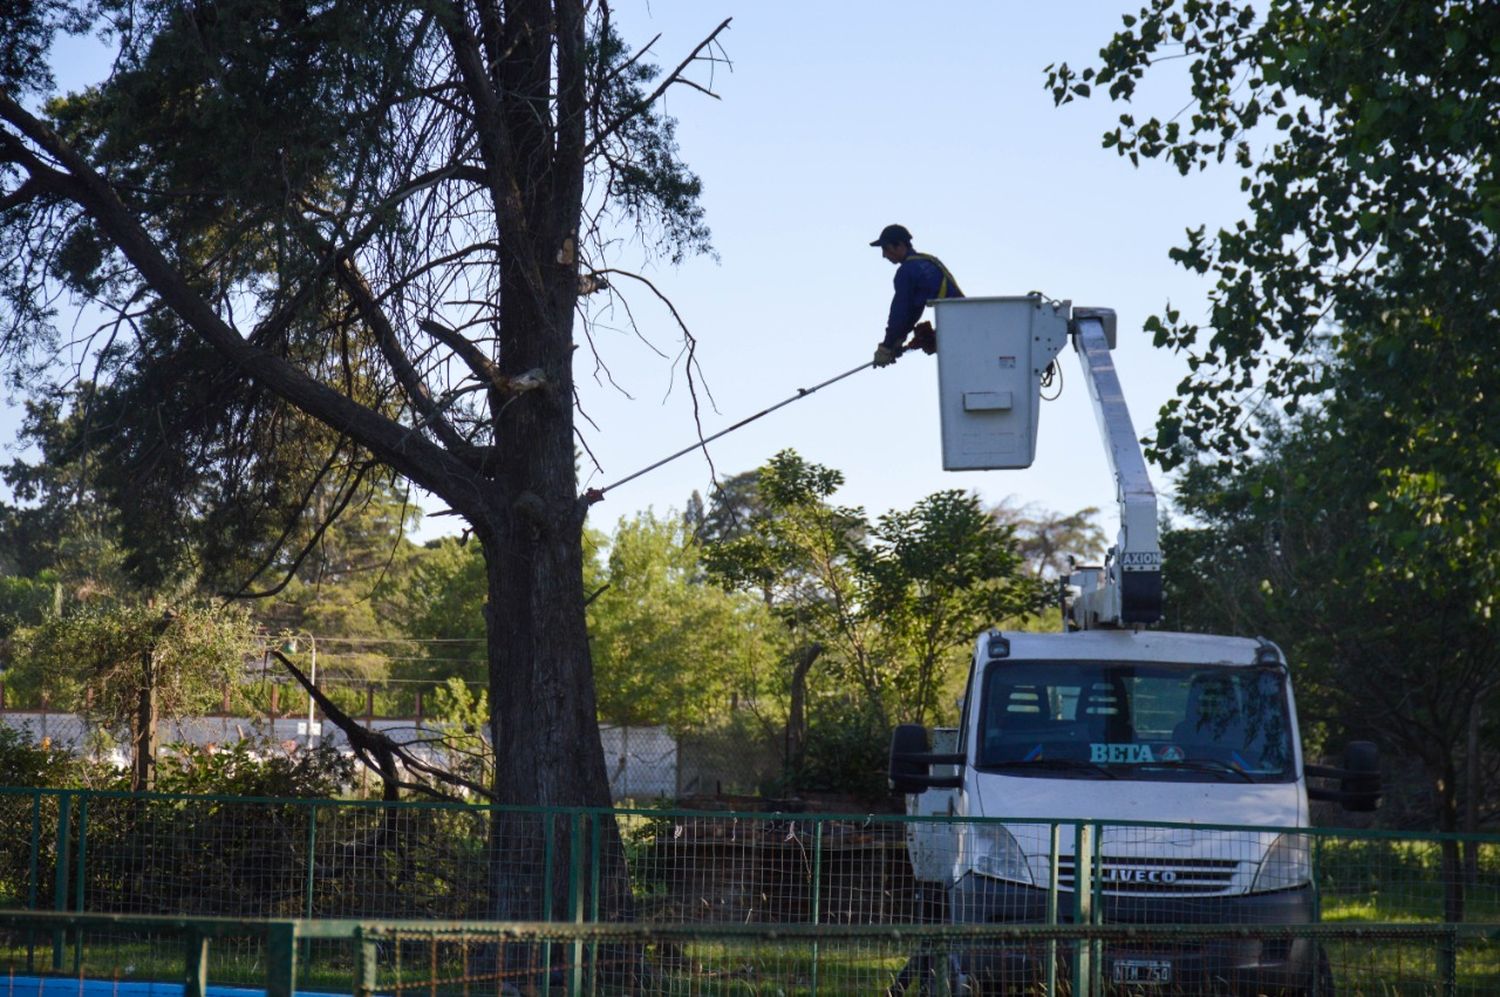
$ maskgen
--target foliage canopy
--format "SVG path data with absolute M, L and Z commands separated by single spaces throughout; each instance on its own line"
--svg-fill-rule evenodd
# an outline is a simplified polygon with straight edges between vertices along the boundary
M 58 356 L 60 303 L 84 303 L 104 311 L 107 321 L 77 346 L 95 361 L 90 411 L 106 430 L 114 500 L 140 512 L 121 534 L 142 583 L 168 578 L 190 549 L 205 553 L 202 573 L 233 593 L 256 571 L 285 579 L 320 540 L 323 522 L 363 493 L 363 482 L 397 475 L 433 494 L 464 522 L 484 554 L 486 657 L 496 800 L 524 804 L 597 805 L 608 801 L 584 615 L 581 536 L 588 507 L 576 483 L 573 365 L 580 294 L 617 294 L 636 277 L 612 264 L 625 237 L 669 259 L 710 249 L 695 176 L 683 163 L 659 98 L 700 70 L 717 64 L 717 27 L 669 74 L 617 35 L 608 5 L 575 0 L 514 4 L 460 0 L 294 5 L 218 0 L 186 6 L 169 0 L 25 3 L 0 29 L 0 349 L 12 379 L 40 382 Z M 115 50 L 109 78 L 82 94 L 57 94 L 44 64 L 54 34 L 103 26 Z M 497 914 L 535 914 L 539 885 L 496 881 Z M 624 883 L 607 877 L 608 909 Z
M 1158 345 L 1187 351 L 1191 372 L 1159 418 L 1154 455 L 1170 466 L 1183 459 L 1179 439 L 1201 452 L 1238 453 L 1257 436 L 1259 422 L 1241 412 L 1259 391 L 1291 412 L 1302 400 L 1335 386 L 1327 365 L 1344 348 L 1373 351 L 1394 367 L 1403 367 L 1411 350 L 1435 348 L 1460 372 L 1487 361 L 1500 306 L 1500 6 L 1439 0 L 1268 0 L 1155 0 L 1124 20 L 1093 66 L 1077 71 L 1065 64 L 1050 68 L 1047 84 L 1059 105 L 1104 89 L 1112 101 L 1130 102 L 1147 74 L 1161 75 L 1158 64 L 1187 60 L 1189 105 L 1171 118 L 1125 112 L 1103 143 L 1133 161 L 1161 158 L 1185 173 L 1230 159 L 1243 171 L 1249 217 L 1210 234 L 1198 227 L 1170 254 L 1181 266 L 1214 279 L 1206 322 L 1169 307 L 1145 323 Z M 1413 384 L 1413 395 L 1445 391 L 1441 373 L 1436 379 Z

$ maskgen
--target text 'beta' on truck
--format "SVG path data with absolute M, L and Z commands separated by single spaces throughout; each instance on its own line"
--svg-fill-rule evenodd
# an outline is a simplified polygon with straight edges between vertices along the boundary
M 1350 810 L 1374 810 L 1380 791 L 1377 753 L 1370 742 L 1351 742 L 1341 767 L 1304 764 L 1289 668 L 1279 647 L 1265 638 L 1176 633 L 1147 629 L 1162 618 L 1162 566 L 1156 498 L 1113 362 L 1117 318 L 1111 309 L 1080 308 L 1034 295 L 935 301 L 944 468 L 951 470 L 1025 468 L 1034 461 L 1043 372 L 1070 339 L 1079 358 L 1117 488 L 1121 529 L 1102 566 L 1076 567 L 1066 580 L 1062 631 L 1050 633 L 988 631 L 977 641 L 956 727 L 901 726 L 893 733 L 889 781 L 907 797 L 909 813 L 935 818 L 908 824 L 908 856 L 934 918 L 956 923 L 1053 921 L 1137 923 L 1304 924 L 1318 919 L 1312 852 L 1310 799 L 1335 802 Z M 1075 995 L 1096 979 L 1133 988 L 1167 987 L 1177 993 L 1241 988 L 1254 993 L 1329 993 L 1328 960 L 1311 937 L 1264 944 L 1249 931 L 1241 938 L 1066 947 L 1053 958 L 1034 946 L 960 952 L 912 971 L 951 974 L 950 992 L 991 993 L 1053 983 L 1059 971 L 1073 976 Z M 1308 777 L 1335 780 L 1339 787 L 1308 787 Z

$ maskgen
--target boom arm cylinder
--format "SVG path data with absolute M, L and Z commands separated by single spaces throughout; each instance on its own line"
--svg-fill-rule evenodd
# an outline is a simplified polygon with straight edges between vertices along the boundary
M 1068 582 L 1080 590 L 1069 606 L 1069 624 L 1080 629 L 1148 624 L 1160 619 L 1162 611 L 1161 553 L 1157 517 L 1157 499 L 1112 358 L 1106 325 L 1113 325 L 1114 313 L 1107 309 L 1074 308 L 1071 323 L 1074 345 L 1087 383 L 1110 467 L 1116 482 L 1121 529 L 1102 569 L 1084 569 L 1070 577 Z

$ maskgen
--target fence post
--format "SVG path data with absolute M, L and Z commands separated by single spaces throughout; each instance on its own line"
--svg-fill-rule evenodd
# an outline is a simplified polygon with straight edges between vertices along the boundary
M 27 909 L 36 910 L 39 898 L 39 858 L 41 830 L 41 810 L 42 790 L 33 790 L 32 824 L 30 842 Z M 34 972 L 35 928 L 28 930 L 27 941 L 27 972 Z
M 64 791 L 58 794 L 58 809 L 54 877 L 54 898 L 53 909 L 59 911 L 67 911 L 68 885 L 70 881 L 72 791 Z
M 1457 958 L 1459 943 L 1459 926 L 1455 923 L 1446 926 L 1446 930 L 1439 940 L 1439 971 L 1441 983 L 1443 997 L 1457 997 Z
M 183 997 L 205 997 L 208 984 L 208 959 L 209 939 L 199 931 L 189 928 L 185 930 L 184 940 L 185 956 L 183 982 L 184 986 Z
M 553 901 L 553 894 L 555 875 L 555 859 L 556 813 L 549 810 L 541 815 L 543 825 L 543 866 L 542 921 L 550 921 L 554 920 Z
M 86 859 L 89 796 L 80 796 L 77 817 L 76 834 L 78 843 L 76 859 L 74 865 L 75 892 L 74 910 L 80 913 L 85 911 Z M 83 931 L 75 931 L 73 969 L 75 973 L 80 970 L 83 956 Z
M 1093 924 L 1093 827 L 1085 822 L 1076 822 L 1074 826 L 1074 926 L 1079 927 Z M 1077 997 L 1091 997 L 1093 973 L 1091 965 L 1092 947 L 1090 939 L 1081 937 L 1074 942 L 1071 993 Z
M 1047 925 L 1054 928 L 1058 925 L 1059 888 L 1060 826 L 1056 821 L 1050 824 L 1049 877 L 1047 900 Z M 1057 993 L 1057 941 L 1054 936 L 1047 942 L 1047 957 L 1046 992 L 1049 997 L 1054 997 Z
M 306 841 L 307 856 L 304 907 L 304 917 L 310 920 L 314 915 L 315 875 L 315 854 L 316 850 L 318 805 L 312 802 L 308 806 L 307 817 L 308 825 Z M 298 957 L 304 962 L 310 965 L 313 951 L 311 940 L 303 938 L 300 942 L 301 950 Z M 311 721 L 309 721 L 309 740 L 311 737 Z
M 378 948 L 375 939 L 368 937 L 365 925 L 355 927 L 354 938 L 357 948 L 354 968 L 353 997 L 372 997 L 377 983 L 378 965 Z
M 567 919 L 574 923 L 583 923 L 582 874 L 582 828 L 583 812 L 576 810 L 569 814 L 569 846 L 567 910 Z
M 295 997 L 297 964 L 297 939 L 296 922 L 285 921 L 268 923 L 266 931 L 267 961 L 266 997 Z
M 81 796 L 79 802 L 76 825 L 77 851 L 74 867 L 75 897 L 74 910 L 82 914 L 86 909 L 85 899 L 87 843 L 88 833 L 88 811 L 89 797 Z
M 590 815 L 590 840 L 589 863 L 590 872 L 589 891 L 589 921 L 597 923 L 600 919 L 600 886 L 602 878 L 602 830 L 603 814 L 596 812 Z
M 543 866 L 542 921 L 553 921 L 553 895 L 555 876 L 555 855 L 556 813 L 550 810 L 541 815 L 543 826 Z M 544 940 L 541 945 L 543 976 L 542 993 L 547 996 L 551 993 L 550 983 L 554 945 L 550 940 Z
M 821 819 L 813 817 L 811 821 L 813 840 L 811 897 L 811 923 L 815 926 L 820 923 L 821 913 L 822 825 Z M 815 996 L 818 992 L 820 959 L 819 944 L 815 936 L 812 943 L 811 994 Z
M 66 911 L 69 878 L 70 838 L 70 828 L 72 792 L 66 791 L 59 794 L 56 848 L 54 878 L 54 910 Z M 53 971 L 60 973 L 63 968 L 64 929 L 58 928 L 53 930 Z
M 308 806 L 308 822 L 306 846 L 307 852 L 304 915 L 307 919 L 312 919 L 314 915 L 315 869 L 315 855 L 317 836 L 317 819 L 319 808 L 315 802 Z
M 1316 835 L 1313 839 L 1313 846 L 1310 871 L 1312 881 L 1313 923 L 1321 923 L 1322 867 L 1322 856 L 1324 839 L 1322 835 Z
M 569 851 L 568 916 L 574 925 L 581 925 L 584 920 L 582 880 L 583 848 L 582 830 L 583 812 L 577 809 L 571 813 Z M 581 970 L 583 947 L 581 933 L 575 930 L 570 947 L 568 994 L 573 997 L 581 992 L 582 979 Z
M 32 791 L 32 823 L 30 839 L 30 850 L 28 876 L 28 895 L 27 908 L 33 910 L 37 908 L 39 893 L 39 854 L 41 830 L 41 807 L 42 791 L 38 789 Z
M 602 831 L 603 814 L 596 812 L 591 815 L 590 828 L 590 882 L 589 887 L 590 901 L 589 905 L 590 911 L 589 919 L 591 923 L 598 923 L 600 919 L 600 902 Z M 589 947 L 589 994 L 595 993 L 597 988 L 597 974 L 598 944 L 597 940 L 591 940 Z

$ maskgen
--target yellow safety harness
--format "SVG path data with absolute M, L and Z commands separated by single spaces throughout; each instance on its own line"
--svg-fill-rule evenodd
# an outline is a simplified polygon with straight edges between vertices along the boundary
M 937 258 L 929 254 L 914 252 L 907 257 L 911 259 L 916 259 L 929 261 L 938 267 L 943 276 L 937 293 L 936 298 L 960 297 L 964 296 L 956 281 L 943 263 Z

